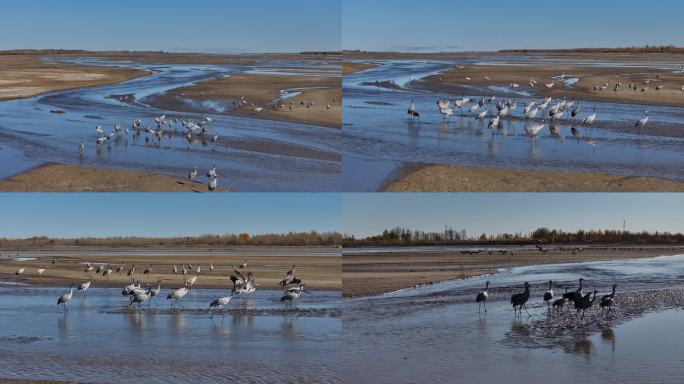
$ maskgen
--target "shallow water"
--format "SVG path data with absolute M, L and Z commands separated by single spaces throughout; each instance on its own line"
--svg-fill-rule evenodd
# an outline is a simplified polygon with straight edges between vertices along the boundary
M 0 150 L 0 178 L 4 178 L 46 162 L 62 163 L 150 172 L 184 177 L 197 165 L 202 174 L 212 167 L 214 160 L 218 162 L 219 185 L 243 191 L 340 191 L 341 157 L 340 130 L 300 124 L 218 115 L 213 114 L 228 107 L 209 103 L 193 105 L 200 113 L 180 112 L 152 106 L 153 98 L 170 90 L 225 75 L 255 71 L 269 66 L 268 62 L 261 63 L 256 68 L 222 65 L 193 65 L 145 64 L 129 62 L 110 62 L 95 58 L 78 58 L 74 63 L 102 66 L 121 66 L 151 71 L 151 75 L 118 84 L 91 88 L 57 92 L 26 99 L 0 102 L 0 137 L 4 143 Z M 100 124 L 109 133 L 117 123 L 128 129 L 134 120 L 143 119 L 143 127 L 154 126 L 152 119 L 161 115 L 196 120 L 208 115 L 214 120 L 209 134 L 189 147 L 180 123 L 166 128 L 162 142 L 143 134 L 135 139 L 132 134 L 118 136 L 107 144 L 97 147 L 95 127 Z M 272 64 L 305 70 L 322 63 L 275 62 Z M 324 69 L 311 72 L 318 75 L 336 76 L 329 63 Z M 122 102 L 112 95 L 133 95 L 133 102 Z M 78 144 L 85 141 L 86 147 L 83 155 L 79 155 Z M 209 138 L 219 133 L 219 143 L 211 143 Z M 49 113 L 54 109 L 64 110 L 64 114 Z
M 19 287 L 0 284 L 0 316 L 3 326 L 0 330 L 0 377 L 123 383 L 135 382 L 146 383 L 189 382 L 207 383 L 234 380 L 257 383 L 284 382 L 326 383 L 339 382 L 341 344 L 340 293 L 315 291 L 302 296 L 297 304 L 301 311 L 283 311 L 279 291 L 258 291 L 248 298 L 234 297 L 224 318 L 217 313 L 212 320 L 207 311 L 209 302 L 217 297 L 227 295 L 225 291 L 199 289 L 191 290 L 183 301 L 184 310 L 171 311 L 167 300 L 162 297 L 148 309 L 141 311 L 128 308 L 118 289 L 90 288 L 86 296 L 76 291 L 65 312 L 55 304 L 65 288 Z M 170 290 L 162 289 L 163 296 Z
M 455 115 L 447 123 L 438 112 L 435 104 L 438 99 L 454 100 L 466 96 L 477 100 L 481 97 L 489 98 L 497 92 L 502 92 L 494 103 L 487 104 L 491 116 L 496 112 L 495 103 L 516 96 L 517 108 L 511 115 L 520 116 L 525 103 L 531 99 L 517 90 L 517 96 L 507 90 L 470 87 L 467 95 L 449 95 L 420 89 L 420 79 L 446 70 L 457 64 L 469 65 L 472 61 L 435 62 L 398 60 L 394 61 L 375 61 L 381 66 L 347 76 L 343 79 L 344 105 L 344 148 L 343 178 L 345 191 L 376 191 L 404 165 L 425 163 L 585 172 L 600 172 L 637 176 L 654 176 L 684 181 L 684 138 L 673 135 L 652 134 L 648 127 L 674 131 L 684 128 L 684 108 L 603 102 L 581 102 L 579 121 L 596 110 L 598 115 L 595 126 L 586 128 L 567 117 L 554 124 L 556 131 L 551 131 L 548 120 L 545 128 L 534 141 L 524 133 L 526 125 L 539 124 L 541 117 L 532 121 L 506 118 L 493 133 L 487 128 L 489 117 L 483 122 L 476 121 L 466 109 L 454 111 Z M 421 116 L 420 121 L 410 121 L 405 114 L 412 98 Z M 647 108 L 650 116 L 649 126 L 637 132 L 633 126 Z M 372 85 L 376 82 L 393 82 L 403 88 L 390 89 Z M 597 62 L 592 65 L 620 66 L 622 64 Z M 480 62 L 495 63 L 499 61 L 481 59 Z M 670 64 L 662 63 L 663 67 L 673 70 Z
M 597 289 L 600 294 L 608 292 L 613 283 L 619 284 L 615 311 L 619 313 L 619 292 L 682 286 L 684 274 L 684 255 L 645 259 L 520 267 L 504 269 L 493 275 L 433 285 L 370 298 L 346 300 L 343 338 L 345 377 L 346 382 L 409 383 L 422 381 L 484 383 L 497 382 L 504 378 L 511 383 L 568 382 L 673 383 L 684 379 L 679 350 L 684 337 L 680 326 L 684 313 L 680 310 L 652 313 L 640 318 L 622 323 L 608 319 L 606 327 L 599 332 L 577 336 L 569 347 L 541 348 L 524 347 L 531 323 L 538 320 L 547 321 L 547 310 L 541 299 L 549 279 L 563 286 L 576 287 L 576 278 L 585 277 L 585 291 Z M 509 302 L 511 293 L 521 291 L 524 280 L 533 284 L 529 307 L 530 317 L 523 313 L 519 319 L 514 318 Z M 485 279 L 491 282 L 487 313 L 479 314 L 473 297 L 484 287 Z M 565 291 L 556 286 L 556 295 Z M 518 342 L 509 342 L 513 336 Z

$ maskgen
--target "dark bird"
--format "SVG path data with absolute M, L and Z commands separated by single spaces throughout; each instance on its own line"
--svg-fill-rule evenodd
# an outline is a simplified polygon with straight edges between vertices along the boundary
M 551 280 L 549 282 L 549 289 L 548 291 L 544 293 L 543 299 L 547 306 L 551 304 L 550 303 L 554 296 L 554 293 L 552 287 L 553 284 Z
M 612 289 L 612 293 L 605 295 L 601 298 L 600 304 L 599 304 L 602 309 L 607 307 L 609 312 L 612 310 L 612 306 L 614 303 L 614 298 L 617 286 L 617 284 L 613 284 Z
M 584 319 L 584 315 L 586 310 L 592 307 L 596 299 L 596 295 L 597 291 L 595 290 L 592 292 L 590 292 L 585 295 L 579 300 L 575 302 L 575 307 L 579 314 L 580 311 L 580 319 Z M 593 298 L 591 296 L 593 292 Z
M 528 282 L 525 282 L 524 285 L 525 289 L 524 292 L 520 293 L 513 294 L 511 297 L 511 303 L 514 309 L 514 314 L 517 306 L 520 313 L 520 315 L 523 308 L 524 308 L 530 317 L 529 311 L 528 313 L 526 306 L 526 302 L 529 300 L 530 294 L 530 286 Z

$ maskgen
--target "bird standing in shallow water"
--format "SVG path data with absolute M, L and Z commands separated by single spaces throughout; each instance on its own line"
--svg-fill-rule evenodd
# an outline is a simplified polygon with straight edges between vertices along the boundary
M 549 282 L 549 289 L 548 291 L 544 293 L 543 299 L 547 306 L 549 305 L 554 296 L 554 293 L 552 287 L 553 284 L 551 280 Z
M 511 303 L 514 309 L 515 314 L 517 309 L 521 314 L 522 309 L 524 308 L 529 316 L 531 316 L 527 310 L 526 303 L 529 299 L 530 295 L 530 286 L 528 282 L 524 282 L 524 291 L 521 293 L 513 294 L 511 297 Z M 515 308 L 518 307 L 518 309 Z
M 484 309 L 486 313 L 487 311 L 486 306 L 486 302 L 488 298 L 488 290 L 490 282 L 488 281 L 487 280 L 484 290 L 478 293 L 476 297 L 476 301 L 478 304 L 479 312 L 480 310 L 482 305 L 484 305 Z

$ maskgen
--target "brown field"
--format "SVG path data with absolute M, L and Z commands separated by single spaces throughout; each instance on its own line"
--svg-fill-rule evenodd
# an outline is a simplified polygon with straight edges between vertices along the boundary
M 175 177 L 130 171 L 84 167 L 60 164 L 51 164 L 38 167 L 28 171 L 0 181 L 0 192 L 126 192 L 130 191 L 151 192 L 207 192 L 208 188 L 205 184 L 197 183 Z M 216 192 L 226 192 L 226 189 L 217 188 Z
M 159 248 L 163 251 L 168 251 L 169 256 L 153 256 L 145 255 L 149 248 L 140 249 L 140 256 L 129 254 L 137 249 L 126 249 L 126 255 L 102 255 L 103 246 L 95 250 L 70 248 L 73 256 L 58 256 L 35 254 L 38 260 L 29 262 L 9 261 L 4 256 L 0 261 L 0 280 L 9 280 L 31 284 L 57 286 L 66 286 L 92 280 L 92 287 L 123 287 L 132 280 L 125 273 L 133 263 L 136 267 L 136 277 L 144 284 L 156 284 L 159 279 L 163 287 L 167 288 L 181 286 L 187 277 L 195 276 L 190 270 L 186 277 L 181 274 L 173 275 L 171 267 L 175 264 L 180 271 L 182 264 L 200 265 L 201 270 L 194 287 L 209 288 L 221 288 L 232 287 L 229 277 L 232 271 L 232 266 L 241 264 L 247 258 L 248 266 L 247 270 L 253 272 L 260 289 L 279 289 L 278 283 L 292 266 L 296 265 L 296 274 L 310 290 L 340 290 L 342 286 L 341 275 L 341 258 L 332 256 L 307 256 L 307 247 L 301 247 L 302 256 L 277 256 L 277 247 L 264 247 L 264 252 L 252 253 L 256 251 L 260 251 L 261 247 L 252 247 L 239 256 L 228 255 L 219 248 L 193 248 L 193 255 L 183 254 L 188 248 Z M 110 264 L 115 271 L 106 279 L 100 275 L 84 273 L 84 265 L 87 262 Z M 14 272 L 21 266 L 27 267 L 25 273 L 17 277 Z M 40 267 L 46 268 L 42 278 L 38 277 L 36 269 Z M 122 273 L 116 273 L 116 268 L 122 264 L 126 265 Z M 143 275 L 144 269 L 150 267 L 153 271 L 149 274 Z M 209 270 L 210 261 L 215 266 L 214 272 Z M 119 248 L 106 248 L 115 254 Z M 276 256 L 269 256 L 269 251 L 273 251 Z M 3 255 L 14 254 L 6 250 Z M 24 250 L 23 255 L 32 255 Z
M 239 74 L 226 78 L 219 78 L 187 87 L 177 89 L 169 93 L 170 96 L 181 97 L 196 100 L 208 100 L 219 101 L 229 105 L 243 97 L 253 105 L 233 108 L 229 113 L 238 115 L 319 125 L 340 128 L 342 116 L 342 92 L 340 79 L 335 77 L 311 76 L 291 76 L 248 74 Z M 279 103 L 278 108 L 274 108 L 274 102 L 280 95 L 280 91 L 295 88 L 320 88 L 322 89 L 306 90 L 300 95 Z M 255 111 L 256 106 L 264 109 L 259 112 Z M 313 102 L 312 106 L 301 105 Z M 291 100 L 293 108 L 289 108 Z
M 498 252 L 483 252 L 477 255 L 464 255 L 457 251 L 449 252 L 404 252 L 399 248 L 392 253 L 343 254 L 343 276 L 344 282 L 343 295 L 347 297 L 380 294 L 421 285 L 494 273 L 500 268 L 529 265 L 557 263 L 641 258 L 680 254 L 684 252 L 682 247 L 619 247 L 592 247 L 580 252 L 573 253 L 556 249 L 545 253 L 530 248 L 512 249 L 513 253 L 509 252 L 504 255 Z
M 383 187 L 383 191 L 388 192 L 684 192 L 684 182 L 655 178 L 613 175 L 598 173 L 576 173 L 499 168 L 483 168 L 448 165 L 423 165 L 410 168 L 407 172 L 400 172 L 399 176 Z
M 108 67 L 95 67 L 60 64 L 48 64 L 42 61 L 42 57 L 37 55 L 0 55 L 0 96 L 0 100 L 5 100 L 29 97 L 53 91 L 90 87 L 121 82 L 143 76 L 148 72 L 132 69 Z

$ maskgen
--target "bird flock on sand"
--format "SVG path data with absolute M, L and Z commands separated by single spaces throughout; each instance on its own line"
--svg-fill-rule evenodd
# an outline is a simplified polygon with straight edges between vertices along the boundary
M 544 304 L 549 308 L 560 312 L 564 310 L 565 304 L 572 304 L 580 321 L 584 320 L 585 312 L 595 307 L 598 291 L 596 290 L 583 292 L 585 279 L 580 278 L 577 290 L 569 291 L 566 286 L 564 293 L 558 298 L 554 292 L 554 285 L 553 281 L 548 281 L 548 290 L 544 291 L 542 298 Z M 531 286 L 527 281 L 523 285 L 523 291 L 512 294 L 510 298 L 510 302 L 514 310 L 515 317 L 522 316 L 523 308 L 530 317 L 527 307 L 527 305 L 531 297 Z M 602 295 L 597 303 L 599 308 L 609 314 L 610 314 L 616 301 L 615 299 L 617 284 L 613 284 L 612 288 L 612 292 Z M 481 311 L 483 307 L 485 312 L 487 311 L 486 304 L 489 297 L 490 282 L 486 281 L 484 289 L 477 294 L 475 300 L 478 305 L 478 310 Z
M 131 281 L 122 289 L 121 294 L 128 302 L 128 307 L 137 307 L 138 311 L 150 307 L 162 293 L 162 280 L 158 279 L 155 284 L 147 283 L 143 285 L 141 280 L 152 275 L 152 265 L 147 266 L 140 274 L 134 263 L 127 268 L 124 264 L 115 265 L 109 264 L 98 264 L 86 262 L 83 270 L 88 276 L 85 282 L 78 284 L 71 284 L 69 290 L 58 297 L 57 304 L 62 305 L 64 311 L 68 311 L 68 303 L 72 300 L 75 291 L 81 292 L 84 299 L 96 275 L 106 280 L 113 274 L 125 274 Z M 237 296 L 247 296 L 257 291 L 257 283 L 253 272 L 248 270 L 247 259 L 242 264 L 232 267 L 232 271 L 229 277 L 232 287 L 227 295 L 219 297 L 209 303 L 212 318 L 215 311 L 220 311 L 224 315 L 224 308 Z M 173 275 L 182 277 L 182 285 L 169 291 L 165 297 L 170 301 L 171 309 L 183 308 L 182 300 L 196 284 L 202 270 L 202 265 L 182 264 L 180 268 L 173 264 L 171 271 Z M 279 283 L 283 293 L 280 299 L 286 310 L 295 309 L 294 303 L 305 290 L 301 279 L 296 276 L 296 268 L 294 264 Z M 27 273 L 26 267 L 22 266 L 16 270 L 15 275 L 20 276 Z M 47 268 L 42 267 L 35 269 L 40 279 Z M 211 261 L 208 267 L 209 274 L 216 269 Z
M 108 132 L 99 124 L 95 129 L 96 135 L 95 144 L 99 150 L 104 145 L 110 146 L 112 142 L 123 140 L 127 142 L 130 135 L 133 140 L 139 139 L 144 134 L 146 143 L 151 143 L 160 148 L 165 137 L 171 142 L 177 137 L 181 137 L 186 143 L 186 147 L 188 151 L 198 142 L 210 142 L 214 145 L 220 141 L 219 134 L 211 131 L 212 118 L 207 116 L 197 121 L 167 117 L 166 114 L 153 119 L 154 129 L 149 123 L 143 129 L 143 122 L 140 118 L 132 122 L 130 129 L 119 124 L 115 124 L 112 130 Z M 214 161 L 214 167 L 206 173 L 207 181 L 209 192 L 216 190 L 218 183 L 218 176 L 216 170 L 216 165 Z M 194 182 L 197 181 L 197 166 L 188 173 L 188 179 Z M 79 145 L 79 153 L 83 156 L 87 144 L 82 141 Z M 178 127 L 182 128 L 181 132 Z

